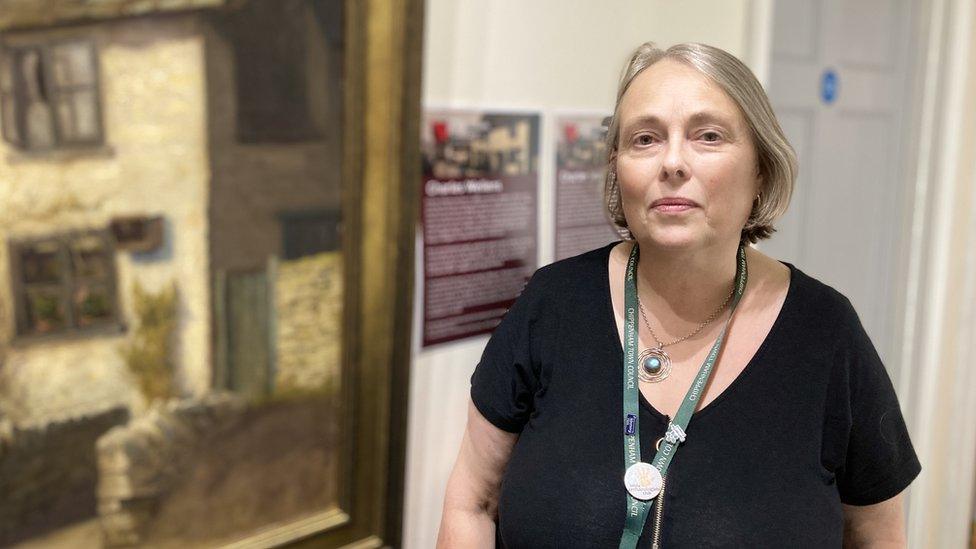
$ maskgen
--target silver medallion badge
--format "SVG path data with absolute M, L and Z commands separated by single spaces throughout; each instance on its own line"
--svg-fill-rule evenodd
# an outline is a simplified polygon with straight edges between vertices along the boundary
M 659 494 L 662 488 L 663 480 L 661 475 L 657 468 L 650 464 L 645 462 L 639 462 L 632 465 L 626 470 L 624 480 L 627 491 L 636 499 L 643 501 L 651 500 Z

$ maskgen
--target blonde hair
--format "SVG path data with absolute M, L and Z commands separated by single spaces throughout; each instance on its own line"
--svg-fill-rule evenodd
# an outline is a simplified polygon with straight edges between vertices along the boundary
M 623 238 L 631 238 L 620 200 L 620 192 L 613 163 L 619 144 L 619 112 L 622 99 L 634 78 L 644 70 L 662 59 L 669 59 L 680 62 L 696 70 L 716 84 L 737 104 L 749 128 L 757 154 L 759 173 L 762 179 L 759 197 L 754 201 L 751 213 L 741 233 L 741 241 L 752 243 L 770 237 L 775 230 L 773 224 L 787 209 L 793 190 L 798 170 L 796 155 L 780 126 L 764 90 L 749 68 L 734 56 L 718 48 L 698 43 L 682 43 L 661 51 L 650 41 L 638 47 L 631 56 L 620 79 L 614 111 L 608 125 L 606 144 L 608 169 L 605 177 L 604 196 L 609 217 Z

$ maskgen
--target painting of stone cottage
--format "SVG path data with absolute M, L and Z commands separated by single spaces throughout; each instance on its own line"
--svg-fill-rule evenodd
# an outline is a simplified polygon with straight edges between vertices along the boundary
M 295 524 L 329 515 L 343 497 L 343 377 L 342 361 L 343 265 L 341 246 L 340 170 L 344 36 L 342 2 L 333 0 L 0 0 L 0 395 L 0 547 L 206 547 L 240 543 L 272 545 L 286 541 Z

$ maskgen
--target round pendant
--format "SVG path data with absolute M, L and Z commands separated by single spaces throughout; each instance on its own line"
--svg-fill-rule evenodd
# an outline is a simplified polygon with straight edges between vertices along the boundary
M 641 381 L 656 382 L 660 382 L 667 378 L 671 370 L 671 361 L 669 356 L 661 347 L 645 349 L 638 357 L 638 362 L 640 366 L 638 369 L 638 376 Z
M 636 499 L 643 501 L 651 500 L 659 494 L 662 488 L 663 480 L 659 470 L 649 463 L 643 462 L 639 462 L 632 465 L 626 470 L 624 480 L 627 491 Z

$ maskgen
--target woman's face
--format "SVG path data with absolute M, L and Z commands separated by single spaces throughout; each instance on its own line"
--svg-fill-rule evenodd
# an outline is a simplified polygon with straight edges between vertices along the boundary
M 662 60 L 647 68 L 632 81 L 620 104 L 620 128 L 616 167 L 623 209 L 630 231 L 639 242 L 672 248 L 694 248 L 738 240 L 760 186 L 755 148 L 747 125 L 736 104 L 716 85 L 693 69 L 674 61 Z

